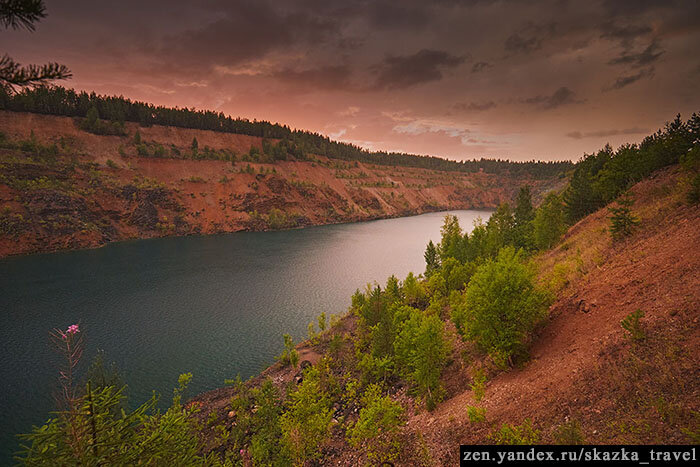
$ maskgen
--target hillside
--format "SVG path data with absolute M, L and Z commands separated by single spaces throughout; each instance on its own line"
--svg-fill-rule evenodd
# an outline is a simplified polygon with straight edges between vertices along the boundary
M 700 343 L 700 251 L 688 246 L 700 244 L 700 210 L 685 203 L 682 175 L 677 167 L 664 170 L 632 187 L 635 202 L 634 213 L 642 219 L 639 230 L 624 242 L 612 242 L 608 233 L 607 207 L 589 215 L 570 228 L 556 248 L 539 254 L 532 259 L 540 281 L 556 290 L 556 298 L 531 347 L 531 361 L 505 372 L 479 353 L 470 343 L 460 341 L 452 324 L 448 322 L 447 332 L 454 344 L 440 380 L 447 392 L 434 411 L 428 411 L 403 383 L 390 387 L 388 393 L 406 409 L 406 423 L 397 436 L 402 447 L 396 461 L 401 465 L 453 465 L 458 462 L 458 444 L 495 443 L 493 435 L 504 423 L 518 428 L 532 422 L 531 442 L 545 443 L 636 444 L 687 443 L 697 436 L 700 420 L 700 357 L 696 351 Z M 319 344 L 306 343 L 298 347 L 300 360 L 307 360 L 316 365 L 331 355 L 330 375 L 348 370 L 354 341 L 363 342 L 356 312 L 350 313 L 321 338 Z M 230 411 L 241 389 L 225 388 L 195 397 L 189 406 L 199 408 L 198 419 L 217 421 L 204 431 L 212 449 L 221 442 L 214 429 L 219 425 L 233 428 L 241 415 Z M 339 426 L 321 452 L 326 465 L 346 465 L 366 462 L 365 448 L 348 445 Z M 281 391 L 296 378 L 294 368 L 277 363 L 249 383 L 254 387 L 269 378 Z M 619 322 L 637 308 L 646 312 L 641 322 L 647 338 L 638 342 L 629 340 Z M 334 417 L 350 427 L 357 414 L 337 404 Z M 482 368 L 487 377 L 482 400 L 475 395 L 475 371 Z M 470 422 L 469 405 L 484 410 L 485 420 Z M 343 341 L 343 350 L 337 350 L 338 340 Z
M 494 375 L 486 385 L 485 395 L 480 404 L 475 401 L 473 392 L 463 386 L 433 412 L 416 414 L 408 421 L 408 432 L 422 433 L 433 455 L 442 462 L 457 462 L 454 445 L 492 442 L 487 436 L 503 423 L 521 425 L 527 418 L 541 431 L 540 442 L 551 443 L 572 441 L 557 431 L 573 421 L 579 423 L 581 439 L 590 444 L 678 444 L 690 442 L 689 433 L 700 429 L 700 356 L 697 351 L 700 344 L 700 250 L 688 246 L 700 244 L 700 209 L 685 203 L 683 190 L 678 183 L 682 176 L 676 167 L 658 173 L 634 186 L 631 191 L 636 201 L 633 212 L 642 220 L 638 232 L 620 244 L 611 241 L 608 232 L 608 209 L 604 208 L 580 221 L 569 230 L 557 247 L 534 258 L 542 282 L 554 283 L 558 299 L 550 306 L 548 323 L 537 337 L 531 350 L 532 360 L 522 368 Z M 637 309 L 644 310 L 643 327 L 647 338 L 640 342 L 630 342 L 619 322 Z M 446 373 L 445 380 L 470 381 L 465 362 L 457 360 Z M 486 421 L 479 424 L 469 423 L 466 416 L 467 404 L 486 408 Z
M 123 124 L 121 135 L 99 135 L 81 129 L 81 120 L 67 117 L 0 111 L 0 251 L 0 256 L 98 246 L 111 241 L 174 235 L 206 234 L 244 230 L 278 229 L 410 215 L 450 209 L 493 208 L 511 199 L 521 185 L 530 184 L 536 195 L 564 183 L 563 176 L 536 177 L 526 174 L 444 171 L 339 160 L 312 154 L 300 159 L 284 154 L 285 161 L 263 157 L 278 140 L 240 134 L 154 125 L 145 128 L 130 122 Z
M 121 385 L 108 378 L 109 370 L 101 366 L 83 394 L 66 400 L 75 407 L 70 416 L 33 431 L 25 459 L 75 458 L 72 442 L 89 458 L 98 457 L 123 463 L 126 458 L 172 458 L 205 465 L 346 465 L 394 463 L 401 465 L 450 465 L 457 462 L 458 444 L 667 444 L 697 442 L 700 432 L 699 315 L 700 303 L 700 213 L 700 117 L 695 113 L 687 123 L 678 118 L 637 145 L 606 146 L 596 153 L 584 155 L 561 192 L 548 192 L 539 203 L 528 185 L 519 188 L 511 204 L 502 202 L 488 219 L 465 232 L 455 216 L 445 215 L 439 242 L 430 241 L 424 251 L 425 270 L 355 291 L 348 312 L 341 316 L 320 315 L 308 328 L 308 339 L 296 345 L 287 333 L 277 362 L 247 382 L 231 379 L 224 388 L 197 396 L 182 406 L 182 394 L 193 374 L 183 374 L 168 412 L 142 415 L 156 399 L 122 416 L 106 415 L 124 399 Z M 83 338 L 76 325 L 60 333 L 68 351 Z M 121 424 L 122 440 L 103 445 L 95 438 Z M 278 162 L 313 168 L 338 161 L 311 160 Z M 97 404 L 103 416 L 93 416 L 92 404 Z M 49 429 L 56 440 L 50 444 L 44 434 Z M 456 174 L 442 172 L 455 186 Z M 36 159 L 42 159 L 47 150 L 38 147 Z M 265 221 L 281 216 L 270 209 Z M 80 434 L 93 430 L 93 440 Z

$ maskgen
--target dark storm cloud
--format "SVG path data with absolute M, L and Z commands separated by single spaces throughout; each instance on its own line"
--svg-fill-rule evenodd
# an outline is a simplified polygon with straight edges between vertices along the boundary
M 427 26 L 431 21 L 431 11 L 427 9 L 425 4 L 420 3 L 413 6 L 408 2 L 374 1 L 369 3 L 369 18 L 374 26 L 389 29 L 417 28 L 421 29 Z
M 529 24 L 520 31 L 509 36 L 506 40 L 504 46 L 507 53 L 514 54 L 523 54 L 532 52 L 541 48 L 543 41 L 555 34 L 557 29 L 556 22 L 544 25 L 537 25 Z
M 162 50 L 164 54 L 179 61 L 186 60 L 198 65 L 234 65 L 255 58 L 260 58 L 273 51 L 283 50 L 302 44 L 316 44 L 324 42 L 337 31 L 337 21 L 332 18 L 318 17 L 298 11 L 286 11 L 265 1 L 237 1 L 227 5 L 219 11 L 221 18 L 174 35 L 166 36 Z
M 273 73 L 272 76 L 284 83 L 290 84 L 297 88 L 316 89 L 348 89 L 352 88 L 351 77 L 351 70 L 346 65 L 340 65 L 336 66 L 330 66 L 312 69 L 297 70 L 285 69 Z
M 658 60 L 665 51 L 660 49 L 658 41 L 654 40 L 643 50 L 641 52 L 635 53 L 624 52 L 619 56 L 607 62 L 612 65 L 625 64 L 630 65 L 633 67 L 640 67 L 649 65 Z
M 487 62 L 481 61 L 476 63 L 472 66 L 471 73 L 476 73 L 484 71 L 488 69 L 493 68 L 493 65 Z
M 621 89 L 634 83 L 644 78 L 652 78 L 654 75 L 654 66 L 646 69 L 641 70 L 637 73 L 630 75 L 626 75 L 618 77 L 613 84 L 603 90 L 609 91 Z
M 635 39 L 649 35 L 652 31 L 651 27 L 645 24 L 641 25 L 625 25 L 614 22 L 607 22 L 603 27 L 603 32 L 600 36 L 601 38 L 615 40 L 619 41 L 624 48 L 629 48 Z
M 475 111 L 479 112 L 488 110 L 496 107 L 496 103 L 493 101 L 488 101 L 484 102 L 478 102 L 460 103 L 454 104 L 453 108 L 458 111 Z
M 620 129 L 604 130 L 588 132 L 574 131 L 567 133 L 566 136 L 573 139 L 596 138 L 624 135 L 642 135 L 650 133 L 651 129 L 645 128 L 634 127 L 632 128 Z
M 576 98 L 576 93 L 567 87 L 560 87 L 552 95 L 539 95 L 525 99 L 524 103 L 535 105 L 543 109 L 553 109 L 567 105 L 584 103 L 583 101 Z
M 464 56 L 453 55 L 444 51 L 424 49 L 414 54 L 406 56 L 388 56 L 379 64 L 373 67 L 377 72 L 376 88 L 399 89 L 433 81 L 441 80 L 443 76 L 442 70 L 458 67 L 466 60 Z
M 683 1 L 678 2 L 673 0 L 605 0 L 602 5 L 608 13 L 615 16 L 633 16 L 645 13 L 651 10 L 660 9 L 672 9 L 678 7 L 679 3 L 683 5 Z

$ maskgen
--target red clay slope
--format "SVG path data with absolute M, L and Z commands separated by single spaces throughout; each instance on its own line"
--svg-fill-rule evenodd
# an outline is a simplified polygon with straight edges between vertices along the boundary
M 603 209 L 575 224 L 557 248 L 535 259 L 542 272 L 543 280 L 563 287 L 551 309 L 550 320 L 532 348 L 532 359 L 524 368 L 498 374 L 487 383 L 484 400 L 477 404 L 469 387 L 470 379 L 467 371 L 455 364 L 445 373 L 448 380 L 461 379 L 463 388 L 431 413 L 418 413 L 408 422 L 408 432 L 422 435 L 436 464 L 457 464 L 457 445 L 490 442 L 489 434 L 503 423 L 520 424 L 526 419 L 532 420 L 542 442 L 562 441 L 556 430 L 565 422 L 573 420 L 580 424 L 582 437 L 589 443 L 688 443 L 688 430 L 698 433 L 700 418 L 700 335 L 698 323 L 700 312 L 700 208 L 685 205 L 677 169 L 670 169 L 636 185 L 632 191 L 636 201 L 634 211 L 642 220 L 641 226 L 630 239 L 614 244 L 607 233 L 607 209 Z M 625 316 L 639 308 L 645 312 L 642 322 L 648 337 L 637 344 L 626 338 L 620 323 Z M 468 404 L 486 408 L 486 422 L 469 423 L 467 416 Z
M 36 157 L 32 152 L 15 149 L 0 150 L 0 257 L 15 254 L 97 246 L 112 241 L 124 239 L 293 227 L 401 216 L 447 209 L 492 208 L 509 199 L 522 184 L 530 184 L 537 194 L 564 179 L 543 181 L 481 173 L 470 174 L 347 162 L 315 156 L 312 161 L 283 161 L 270 164 L 240 162 L 240 157 L 252 147 L 262 148 L 262 138 L 209 131 L 156 126 L 141 129 L 134 123 L 126 123 L 127 136 L 98 136 L 79 129 L 72 118 L 0 111 L 0 130 L 13 141 L 28 140 L 32 134 L 39 143 L 46 145 L 57 143 L 60 153 L 54 157 Z M 200 147 L 235 152 L 239 160 L 233 164 L 229 161 L 138 157 L 134 139 L 137 130 L 144 143 L 186 153 L 195 137 Z

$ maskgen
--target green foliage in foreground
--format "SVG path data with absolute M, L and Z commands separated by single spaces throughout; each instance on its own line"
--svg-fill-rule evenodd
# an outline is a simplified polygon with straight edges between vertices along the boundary
M 124 404 L 124 396 L 121 389 L 111 386 L 93 390 L 92 385 L 88 384 L 84 395 L 77 399 L 72 410 L 59 412 L 44 425 L 21 437 L 23 441 L 22 449 L 17 460 L 26 465 L 38 466 L 69 465 L 136 465 L 147 461 L 161 465 L 195 465 L 204 463 L 205 459 L 199 456 L 200 447 L 194 427 L 189 418 L 191 411 L 180 406 L 180 397 L 192 375 L 184 375 L 180 379 L 180 387 L 176 390 L 172 406 L 163 414 L 155 410 L 157 399 L 154 395 L 149 401 L 132 411 L 117 410 Z
M 285 349 L 278 359 L 283 365 L 291 364 L 295 369 L 298 364 L 299 360 L 299 356 L 294 344 L 292 337 L 288 333 L 283 335 Z
M 280 424 L 282 431 L 282 437 L 281 441 L 284 452 L 292 459 L 295 465 L 301 465 L 308 460 L 318 459 L 320 455 L 319 447 L 329 434 L 332 419 L 331 402 L 327 394 L 322 388 L 320 378 L 320 370 L 316 367 L 312 367 L 304 371 L 304 379 L 298 390 L 292 393 L 290 397 L 291 401 L 288 408 L 281 417 Z
M 512 357 L 525 354 L 528 337 L 537 324 L 547 315 L 548 295 L 535 285 L 535 273 L 521 262 L 522 253 L 515 251 L 511 246 L 500 251 L 496 260 L 490 260 L 480 266 L 472 278 L 465 293 L 465 302 L 452 313 L 462 325 L 458 328 L 463 336 L 476 342 L 482 349 L 490 354 L 501 367 L 512 362 Z
M 409 383 L 414 391 L 424 398 L 429 409 L 433 408 L 443 395 L 440 377 L 447 360 L 450 348 L 450 343 L 446 336 L 442 320 L 432 312 L 422 310 L 409 305 L 425 306 L 427 293 L 424 285 L 417 281 L 413 274 L 409 274 L 402 284 L 394 277 L 389 278 L 385 290 L 378 286 L 368 286 L 364 293 L 357 291 L 353 297 L 353 309 L 359 318 L 359 335 L 366 335 L 366 339 L 359 339 L 356 343 L 358 355 L 358 365 L 363 374 L 363 380 L 367 383 L 386 383 L 399 378 Z
M 487 409 L 473 406 L 467 406 L 467 413 L 470 423 L 480 423 L 485 421 L 486 411 Z
M 554 434 L 556 444 L 565 445 L 580 445 L 585 443 L 585 438 L 581 429 L 580 423 L 576 420 L 571 420 L 564 423 L 557 428 Z
M 497 430 L 494 431 L 489 437 L 495 444 L 504 445 L 527 445 L 538 444 L 540 437 L 540 432 L 533 428 L 532 421 L 527 419 L 520 425 L 513 425 L 505 423 Z
M 393 462 L 397 455 L 399 446 L 396 434 L 403 421 L 404 409 L 388 396 L 382 395 L 380 387 L 376 385 L 371 385 L 365 391 L 362 397 L 362 408 L 359 414 L 359 419 L 347 432 L 348 440 L 353 447 L 366 449 L 368 460 L 374 463 Z

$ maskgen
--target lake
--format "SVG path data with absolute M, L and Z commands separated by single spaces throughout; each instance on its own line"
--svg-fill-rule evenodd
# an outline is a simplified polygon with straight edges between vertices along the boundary
M 8 464 L 18 445 L 15 435 L 45 421 L 54 407 L 52 392 L 56 386 L 58 358 L 50 345 L 48 331 L 78 323 L 86 341 L 83 368 L 101 348 L 108 362 L 115 361 L 129 387 L 130 405 L 134 407 L 150 397 L 152 389 L 163 395 L 164 404 L 168 403 L 180 373 L 193 372 L 189 395 L 220 387 L 227 378 L 252 376 L 268 366 L 283 349 L 282 334 L 289 333 L 297 340 L 305 338 L 307 325 L 321 313 L 341 314 L 347 311 L 353 291 L 374 280 L 383 284 L 392 273 L 402 280 L 410 270 L 421 274 L 425 268 L 423 253 L 428 240 L 439 240 L 443 213 L 432 213 L 411 217 L 274 232 L 245 232 L 208 236 L 177 237 L 114 243 L 102 248 L 0 259 L 0 312 L 3 338 L 0 342 L 0 465 Z M 476 217 L 489 218 L 489 211 L 455 211 L 463 228 L 471 229 Z

